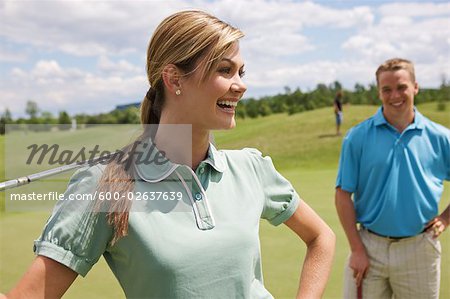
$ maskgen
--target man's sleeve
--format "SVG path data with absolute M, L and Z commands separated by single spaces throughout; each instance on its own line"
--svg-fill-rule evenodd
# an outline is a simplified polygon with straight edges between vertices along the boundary
M 355 140 L 355 135 L 352 130 L 347 133 L 344 139 L 342 145 L 340 156 L 338 172 L 336 182 L 336 187 L 339 187 L 343 190 L 351 193 L 355 192 L 358 184 L 361 154 L 357 147 Z

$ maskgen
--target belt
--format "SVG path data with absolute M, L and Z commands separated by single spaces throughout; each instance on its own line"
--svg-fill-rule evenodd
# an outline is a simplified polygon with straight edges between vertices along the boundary
M 398 240 L 414 237 L 416 236 L 404 236 L 400 237 L 388 236 L 383 235 L 375 232 L 371 230 L 366 228 L 368 232 L 369 232 L 380 237 L 381 237 L 392 240 Z

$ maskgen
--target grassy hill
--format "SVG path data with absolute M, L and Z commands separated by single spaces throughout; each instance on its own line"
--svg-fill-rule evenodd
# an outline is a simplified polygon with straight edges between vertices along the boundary
M 342 137 L 334 136 L 334 116 L 331 107 L 293 115 L 279 114 L 263 118 L 238 120 L 237 128 L 230 132 L 215 132 L 215 141 L 219 148 L 231 148 L 254 147 L 271 156 L 279 171 L 291 181 L 303 199 L 315 209 L 335 231 L 338 239 L 336 256 L 330 280 L 324 298 L 341 298 L 343 270 L 345 259 L 348 254 L 348 247 L 346 239 L 338 221 L 334 206 L 334 183 Z M 273 227 L 265 221 L 261 221 L 261 244 L 265 284 L 276 298 L 293 298 L 295 294 L 302 262 L 305 254 L 305 248 L 302 242 L 288 229 L 282 225 L 278 227 Z M 25 213 L 0 213 L 0 292 L 5 292 L 19 279 L 33 259 L 32 242 L 39 235 L 48 216 L 48 212 L 29 212 Z M 123 294 L 103 259 L 88 274 L 86 279 L 78 278 L 64 298 L 123 298 Z M 376 112 L 377 106 L 345 106 L 342 132 Z M 441 239 L 443 247 L 441 298 L 450 298 L 450 285 L 444 282 L 450 281 L 450 234 L 448 230 Z M 450 128 L 450 112 L 437 112 L 435 102 L 418 107 L 421 112 L 428 117 Z M 450 184 L 446 182 L 446 188 L 440 208 L 450 203 Z M 4 137 L 0 135 L 0 161 L 4 162 Z M 0 167 L 0 180 L 4 179 L 4 167 Z M 79 131 L 82 136 L 89 136 L 89 131 Z M 0 200 L 4 197 L 4 193 L 0 193 Z M 5 157 L 11 160 L 15 157 Z

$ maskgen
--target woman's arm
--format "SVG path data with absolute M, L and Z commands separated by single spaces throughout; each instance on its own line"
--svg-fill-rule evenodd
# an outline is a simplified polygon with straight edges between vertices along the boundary
M 9 299 L 24 298 L 49 298 L 51 299 L 56 298 L 61 298 L 76 278 L 78 274 L 69 268 L 49 258 L 42 256 L 37 256 L 26 273 L 18 283 L 5 297 Z
M 330 273 L 334 255 L 336 238 L 334 233 L 324 221 L 302 200 L 295 213 L 284 223 L 304 241 L 307 246 L 307 253 L 304 262 L 297 294 L 297 298 L 321 298 L 325 288 Z

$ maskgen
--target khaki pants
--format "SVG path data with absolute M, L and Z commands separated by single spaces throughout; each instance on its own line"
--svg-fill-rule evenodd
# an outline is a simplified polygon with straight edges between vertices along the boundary
M 440 264 L 441 246 L 439 240 L 433 239 L 429 233 L 423 233 L 414 237 L 398 240 L 394 240 L 378 236 L 369 232 L 365 229 L 361 229 L 359 233 L 368 253 L 370 261 L 370 267 L 362 286 L 362 298 L 385 298 L 408 299 L 416 298 L 419 299 L 439 298 L 440 274 Z M 344 299 L 357 298 L 357 291 L 353 271 L 348 265 L 348 259 L 347 262 L 344 277 Z

